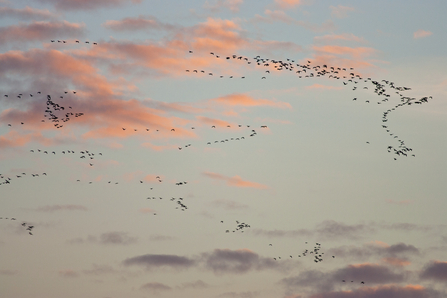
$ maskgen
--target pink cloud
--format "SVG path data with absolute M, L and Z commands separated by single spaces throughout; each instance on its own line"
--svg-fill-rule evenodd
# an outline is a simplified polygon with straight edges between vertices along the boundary
M 402 258 L 393 257 L 389 257 L 387 258 L 383 258 L 381 261 L 385 263 L 393 266 L 400 267 L 407 266 L 411 264 L 411 262 L 407 260 Z
M 305 88 L 309 90 L 314 89 L 331 90 L 341 90 L 344 88 L 340 87 L 330 86 L 318 84 L 314 84 L 310 86 L 306 86 Z
M 24 7 L 26 8 L 19 8 L 21 9 L 6 7 L 0 7 L 0 17 L 15 17 L 23 20 L 27 20 L 27 21 L 31 19 L 38 20 L 54 19 L 53 18 L 57 17 L 47 9 L 40 9 L 32 8 L 28 6 Z
M 51 22 L 43 21 L 36 21 L 30 24 L 22 24 L 0 28 L 0 44 L 6 44 L 16 42 L 24 43 L 25 42 L 46 40 L 49 42 L 51 38 L 58 38 L 59 36 L 68 37 L 73 37 L 82 36 L 85 30 L 85 26 L 80 24 L 67 22 L 68 21 L 55 21 Z
M 211 10 L 213 12 L 217 12 L 221 10 L 222 8 L 226 8 L 233 12 L 234 13 L 238 12 L 243 2 L 243 0 L 218 0 L 213 4 L 208 3 L 208 0 L 205 4 L 203 8 Z
M 244 180 L 239 176 L 228 177 L 217 173 L 207 172 L 206 172 L 202 174 L 208 177 L 213 179 L 226 181 L 227 186 L 241 187 L 246 188 L 244 187 L 263 189 L 268 189 L 269 187 L 265 185 L 254 182 L 246 181 Z
M 283 9 L 288 8 L 292 8 L 300 5 L 301 3 L 302 5 L 302 0 L 275 0 L 275 2 L 279 7 Z
M 237 94 L 232 94 L 209 100 L 213 102 L 224 105 L 235 106 L 270 106 L 282 108 L 291 108 L 291 104 L 284 102 L 278 102 L 270 100 L 264 99 L 255 99 L 250 96 L 244 94 L 240 94 L 236 93 Z
M 175 26 L 168 24 L 163 23 L 154 17 L 150 16 L 145 16 L 141 15 L 137 17 L 129 17 L 118 21 L 114 20 L 110 20 L 103 24 L 103 27 L 117 31 L 126 31 L 147 30 L 170 30 L 175 28 Z
M 432 32 L 428 31 L 426 31 L 421 29 L 416 31 L 413 34 L 413 38 L 415 39 L 424 38 L 429 36 L 433 34 Z

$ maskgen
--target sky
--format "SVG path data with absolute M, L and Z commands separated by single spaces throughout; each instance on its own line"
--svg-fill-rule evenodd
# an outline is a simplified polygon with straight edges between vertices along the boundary
M 11 298 L 142 298 L 146 297 L 289 298 L 447 298 L 447 199 L 447 100 L 447 33 L 445 29 L 446 1 L 260 0 L 163 0 L 0 0 L 0 296 Z

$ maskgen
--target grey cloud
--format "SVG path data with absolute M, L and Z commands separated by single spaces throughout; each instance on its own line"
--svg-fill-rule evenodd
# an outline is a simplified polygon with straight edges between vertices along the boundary
M 104 233 L 100 235 L 99 242 L 102 244 L 121 244 L 125 245 L 137 242 L 137 237 L 132 237 L 127 234 L 129 233 L 123 232 L 107 232 L 109 233 Z
M 424 270 L 421 272 L 420 277 L 423 279 L 429 279 L 434 281 L 447 282 L 447 262 L 435 261 L 432 262 L 425 266 Z
M 145 254 L 147 255 L 136 256 L 138 257 L 129 258 L 123 261 L 124 266 L 129 266 L 138 265 L 146 267 L 148 269 L 155 267 L 169 267 L 179 269 L 187 268 L 191 267 L 195 265 L 195 261 L 186 257 L 179 256 L 175 255 L 155 254 Z
M 141 2 L 141 0 L 38 0 L 41 2 L 49 3 L 54 5 L 57 9 L 64 10 L 93 10 L 110 7 L 115 7 L 126 4 L 130 2 L 137 3 Z
M 196 289 L 201 289 L 208 288 L 209 286 L 209 285 L 201 280 L 198 280 L 194 282 L 183 283 L 181 286 L 177 286 L 176 288 L 181 289 L 185 289 L 189 288 Z
M 211 269 L 215 273 L 219 274 L 226 273 L 239 273 L 237 274 L 245 273 L 251 270 L 258 270 L 274 268 L 278 268 L 278 263 L 269 258 L 264 258 L 253 252 L 248 250 L 215 249 L 212 253 L 208 253 L 204 254 L 205 264 L 206 268 Z
M 45 205 L 47 206 L 43 206 L 36 208 L 36 211 L 45 212 L 52 212 L 65 210 L 72 211 L 78 210 L 82 211 L 86 211 L 88 210 L 85 206 L 79 205 Z
M 145 284 L 139 289 L 144 290 L 149 290 L 153 292 L 155 294 L 161 291 L 167 291 L 172 289 L 172 288 L 164 284 L 156 282 L 150 282 Z
M 445 297 L 440 292 L 422 287 L 423 286 L 414 286 L 410 285 L 408 286 L 384 285 L 376 288 L 367 287 L 363 287 L 353 290 L 349 291 L 327 292 L 316 294 L 309 297 L 312 298 L 359 298 L 357 297 L 366 298 L 385 298 L 383 297 L 392 298 L 438 298 Z

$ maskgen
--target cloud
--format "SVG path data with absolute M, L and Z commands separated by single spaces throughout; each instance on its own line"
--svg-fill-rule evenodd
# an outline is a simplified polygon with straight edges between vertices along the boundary
M 17 18 L 23 20 L 46 20 L 56 18 L 56 15 L 55 15 L 48 10 L 47 9 L 43 10 L 38 9 L 29 7 L 29 6 L 24 7 L 26 8 L 19 8 L 21 9 L 6 7 L 0 7 L 0 17 L 4 18 L 7 17 L 12 17 Z
M 108 265 L 101 265 L 93 264 L 93 268 L 88 270 L 83 270 L 83 273 L 90 275 L 101 276 L 99 275 L 113 274 L 118 272 L 112 267 Z
M 285 286 L 290 294 L 296 290 L 303 290 L 311 292 L 330 292 L 344 284 L 343 280 L 349 284 L 361 285 L 362 280 L 365 286 L 370 286 L 376 284 L 384 284 L 403 281 L 406 277 L 405 273 L 396 273 L 392 271 L 386 266 L 364 263 L 366 264 L 361 264 L 349 265 L 343 268 L 333 270 L 326 272 L 315 269 L 301 271 L 298 275 L 290 277 L 284 278 L 279 282 Z M 352 296 L 355 297 L 364 297 L 362 296 Z
M 421 272 L 420 277 L 423 279 L 427 279 L 440 282 L 447 282 L 447 262 L 439 261 L 433 261 L 431 262 L 425 266 L 424 270 Z
M 78 274 L 76 271 L 69 269 L 65 269 L 67 270 L 62 270 L 58 271 L 59 276 L 60 276 L 64 278 L 75 278 L 79 276 L 79 272 Z
M 131 236 L 126 232 L 119 232 L 115 231 L 111 232 L 102 233 L 99 237 L 91 235 L 87 236 L 85 239 L 80 237 L 69 240 L 68 243 L 73 244 L 82 244 L 86 242 L 89 243 L 98 243 L 104 245 L 127 245 L 132 244 L 137 242 L 138 238 Z
M 247 249 L 234 250 L 224 249 L 216 249 L 211 253 L 205 253 L 203 256 L 205 260 L 205 266 L 216 274 L 222 274 L 226 273 L 233 274 L 241 274 L 253 270 L 274 269 L 278 268 L 278 263 L 270 258 L 264 258 L 253 252 Z
M 350 33 L 344 33 L 342 34 L 337 34 L 339 35 L 333 34 L 329 34 L 322 36 L 317 36 L 313 39 L 317 42 L 322 42 L 327 43 L 337 41 L 352 41 L 362 43 L 366 42 L 363 38 L 355 36 L 354 34 Z
M 53 4 L 57 9 L 64 10 L 94 10 L 102 8 L 113 7 L 121 6 L 130 2 L 135 3 L 140 3 L 142 0 L 38 0 L 41 2 Z
M 45 212 L 66 211 L 64 210 L 71 211 L 86 211 L 88 210 L 85 206 L 81 205 L 45 205 L 47 206 L 43 206 L 36 208 L 36 211 Z
M 319 236 L 331 239 L 340 238 L 346 238 L 357 239 L 361 238 L 364 234 L 373 232 L 375 230 L 368 225 L 364 224 L 349 225 L 331 220 L 327 220 L 317 225 L 316 232 Z
M 407 266 L 411 264 L 411 262 L 405 258 L 389 257 L 381 259 L 381 261 L 387 264 L 397 267 L 402 267 Z
M 210 285 L 206 283 L 201 280 L 198 280 L 194 282 L 189 282 L 183 283 L 179 286 L 175 287 L 178 289 L 202 289 L 210 287 Z
M 258 297 L 260 293 L 257 291 L 253 291 L 237 292 L 231 291 L 233 292 L 226 292 L 219 295 L 216 297 L 221 297 L 226 298 L 224 297 L 235 298 L 253 298 Z
M 175 255 L 155 254 L 148 254 L 130 258 L 123 261 L 124 266 L 134 266 L 134 265 L 146 267 L 146 269 L 150 269 L 156 267 L 166 267 L 176 269 L 185 269 L 194 266 L 196 262 L 193 260 L 186 257 L 179 256 Z
M 310 89 L 314 89 L 331 90 L 340 90 L 344 89 L 342 87 L 330 86 L 318 84 L 317 83 L 310 86 L 306 86 L 305 89 L 312 90 Z
M 80 24 L 67 22 L 68 21 L 54 21 L 50 22 L 44 21 L 36 21 L 30 24 L 23 24 L 4 27 L 0 28 L 0 44 L 17 43 L 22 43 L 34 41 L 39 41 L 45 40 L 49 42 L 49 39 L 64 35 L 64 38 L 82 36 L 85 30 L 85 26 Z
M 141 15 L 137 17 L 129 17 L 119 20 L 120 21 L 114 20 L 110 20 L 103 24 L 102 26 L 109 29 L 117 31 L 126 31 L 149 30 L 172 30 L 176 28 L 176 26 L 169 24 L 160 22 L 158 19 L 152 16 L 147 16 Z
M 251 106 L 269 106 L 281 108 L 291 108 L 290 104 L 286 102 L 278 102 L 270 100 L 264 99 L 255 99 L 250 96 L 243 94 L 235 93 L 237 94 L 232 94 L 212 99 L 209 101 L 223 105 L 234 106 L 242 106 L 246 107 Z
M 209 203 L 216 207 L 228 210 L 234 210 L 243 209 L 247 209 L 248 207 L 248 205 L 239 203 L 235 201 L 223 199 L 219 199 L 211 202 Z
M 330 6 L 331 12 L 331 16 L 338 18 L 345 18 L 349 15 L 347 14 L 356 10 L 354 8 L 340 5 L 336 6 L 338 7 L 332 6 Z
M 391 271 L 388 267 L 380 265 L 367 263 L 363 264 L 348 265 L 347 267 L 339 269 L 332 273 L 333 278 L 340 281 L 344 279 L 345 280 L 354 280 L 359 283 L 360 281 L 364 281 L 368 284 L 383 283 L 387 283 L 402 282 L 406 276 L 403 274 L 395 273 Z
M 351 67 L 356 69 L 363 68 L 371 67 L 375 66 L 368 60 L 369 58 L 377 53 L 375 49 L 368 47 L 353 47 L 334 45 L 321 45 L 323 46 L 314 45 L 312 48 L 314 52 L 314 57 L 312 62 L 318 65 L 324 65 L 324 64 L 337 66 L 338 67 Z
M 268 189 L 268 186 L 254 182 L 253 182 L 242 180 L 242 178 L 236 175 L 236 176 L 231 177 L 227 177 L 223 175 L 216 173 L 209 172 L 205 172 L 204 175 L 208 177 L 213 179 L 226 181 L 227 186 L 241 187 L 245 187 L 263 189 Z
M 433 34 L 432 32 L 428 31 L 426 31 L 421 29 L 416 31 L 413 34 L 413 38 L 415 39 L 424 38 L 429 36 Z
M 281 10 L 272 10 L 266 9 L 264 12 L 265 16 L 257 15 L 250 21 L 255 23 L 260 22 L 268 23 L 270 24 L 274 22 L 280 22 L 285 23 L 291 25 L 295 25 L 300 26 L 304 28 L 313 32 L 317 32 L 334 31 L 335 27 L 334 23 L 330 20 L 318 25 L 303 21 L 294 19 Z
M 407 205 L 411 203 L 413 202 L 410 200 L 406 200 L 396 201 L 389 199 L 387 199 L 386 202 L 390 204 L 403 205 Z
M 153 293 L 156 294 L 162 291 L 168 291 L 172 289 L 172 288 L 164 284 L 156 282 L 150 282 L 145 284 L 140 287 L 141 290 L 149 290 Z
M 104 233 L 100 235 L 99 239 L 99 243 L 108 245 L 109 244 L 115 245 L 117 244 L 122 245 L 126 245 L 131 244 L 137 242 L 138 237 L 132 237 L 127 234 L 129 233 L 123 232 L 107 232 L 109 233 Z
M 275 2 L 279 7 L 283 9 L 296 7 L 302 4 L 302 0 L 275 0 Z
M 12 270 L 3 269 L 1 270 L 0 271 L 0 275 L 14 275 L 18 274 L 18 271 Z
M 243 3 L 243 0 L 218 0 L 213 3 L 215 4 L 210 4 L 207 0 L 204 5 L 204 8 L 209 10 L 215 13 L 221 11 L 223 7 L 224 8 L 228 9 L 234 13 L 239 12 L 240 7 Z
M 309 297 L 312 298 L 354 298 L 358 297 L 367 298 L 379 298 L 383 297 L 402 298 L 438 298 L 442 297 L 438 292 L 424 288 L 423 286 L 417 285 L 398 286 L 396 285 L 384 285 L 376 287 L 361 287 L 357 289 L 349 291 L 328 292 L 316 294 Z
M 420 255 L 420 251 L 416 247 L 412 245 L 408 245 L 404 243 L 400 243 L 389 245 L 385 243 L 371 242 L 372 243 L 367 243 L 360 246 L 344 246 L 330 249 L 331 253 L 340 257 L 353 258 L 364 259 L 370 257 L 376 256 L 386 258 L 383 259 L 386 263 L 399 265 L 399 263 L 404 264 L 407 260 L 408 255 L 412 256 L 416 256 Z

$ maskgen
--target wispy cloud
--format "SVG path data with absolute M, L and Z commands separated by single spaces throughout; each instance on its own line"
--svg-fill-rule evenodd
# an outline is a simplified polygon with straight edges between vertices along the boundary
M 347 14 L 356 10 L 352 7 L 351 7 L 339 5 L 337 6 L 330 6 L 332 16 L 338 18 L 345 18 L 349 15 Z
M 152 292 L 154 294 L 159 294 L 159 293 L 164 291 L 168 291 L 172 289 L 170 286 L 168 286 L 165 284 L 157 282 L 150 282 L 145 284 L 140 287 L 141 290 L 148 290 Z
M 47 9 L 38 9 L 27 6 L 23 8 L 0 7 L 0 17 L 6 18 L 7 17 L 12 17 L 20 19 L 29 21 L 30 20 L 44 20 L 53 19 L 57 17 L 58 16 L 52 13 Z
M 234 13 L 235 13 L 239 12 L 240 6 L 243 4 L 243 0 L 207 0 L 204 5 L 204 8 L 210 10 L 210 11 L 215 13 L 220 11 L 224 8 L 228 9 Z
M 432 35 L 433 34 L 432 32 L 420 29 L 420 30 L 415 31 L 413 34 L 413 38 L 415 39 L 424 38 Z
M 281 8 L 283 9 L 296 7 L 302 4 L 302 0 L 275 0 L 275 4 Z
M 66 38 L 73 37 L 78 37 L 83 35 L 85 31 L 85 26 L 81 24 L 73 23 L 66 21 L 54 21 L 50 22 L 46 21 L 36 21 L 30 24 L 23 24 L 4 27 L 0 28 L 0 44 L 21 43 L 36 41 L 40 42 L 44 40 L 49 42 L 51 38 L 62 36 Z
M 41 2 L 53 4 L 57 9 L 64 10 L 95 10 L 103 8 L 111 7 L 115 7 L 129 3 L 140 3 L 142 0 L 37 0 Z
M 166 268 L 181 269 L 185 269 L 194 266 L 196 263 L 196 261 L 192 259 L 186 257 L 174 255 L 158 254 L 148 254 L 130 258 L 123 261 L 124 266 L 142 266 L 147 269 L 164 267 Z
M 47 205 L 39 207 L 36 208 L 36 211 L 45 212 L 68 211 L 86 211 L 88 210 L 87 207 L 86 207 L 82 205 L 73 205 L 67 204 L 69 205 Z
M 244 180 L 239 176 L 228 177 L 217 173 L 208 172 L 204 172 L 203 174 L 208 177 L 213 179 L 226 181 L 227 186 L 241 187 L 245 187 L 263 189 L 268 189 L 268 186 L 254 182 Z
M 141 15 L 137 17 L 130 17 L 124 18 L 120 20 L 110 20 L 104 23 L 103 27 L 113 30 L 118 31 L 126 31 L 149 30 L 171 30 L 177 27 L 176 26 L 159 21 L 158 19 L 152 16 L 146 15 Z

